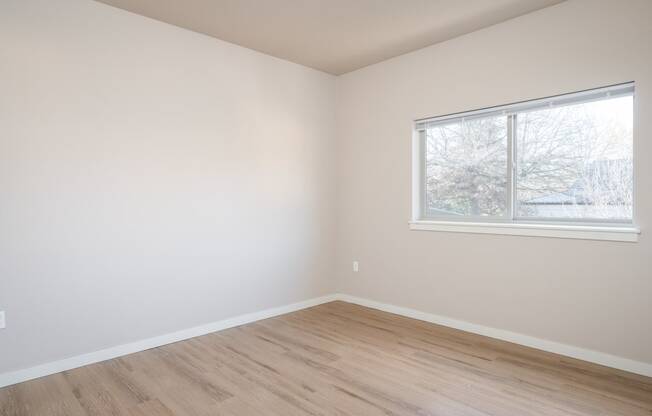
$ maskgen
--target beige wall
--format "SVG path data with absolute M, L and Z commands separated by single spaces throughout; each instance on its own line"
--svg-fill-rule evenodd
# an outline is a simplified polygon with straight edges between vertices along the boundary
M 155 336 L 336 291 L 652 363 L 652 240 L 647 234 L 652 214 L 652 143 L 645 138 L 652 136 L 652 3 L 646 0 L 610 1 L 575 0 L 337 78 L 87 0 L 7 0 L 0 2 L 0 309 L 7 311 L 7 329 L 0 331 L 0 373 Z M 637 81 L 636 156 L 638 222 L 644 233 L 637 244 L 409 231 L 411 126 L 414 119 L 629 81 Z M 360 273 L 350 272 L 353 259 L 360 261 Z
M 4 0 L 0 2 L 0 310 L 7 311 L 7 328 L 0 331 L 0 373 L 138 340 L 333 292 L 331 267 L 334 253 L 334 77 L 88 0 Z
M 652 238 L 649 234 L 652 216 L 652 85 L 652 1 L 572 0 L 456 39 L 353 72 L 338 78 L 338 255 L 337 268 L 338 286 L 342 292 L 414 309 L 651 363 L 652 357 Z M 630 81 L 637 81 L 635 139 L 637 214 L 642 234 L 638 243 L 621 243 L 508 236 L 409 231 L 407 222 L 411 212 L 411 121 L 418 118 L 440 115 Z M 360 273 L 351 272 L 351 260 L 360 261 Z

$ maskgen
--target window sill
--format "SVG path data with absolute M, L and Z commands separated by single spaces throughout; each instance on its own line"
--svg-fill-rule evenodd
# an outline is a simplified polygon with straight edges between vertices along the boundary
M 541 237 L 598 240 L 629 242 L 637 242 L 640 230 L 632 226 L 615 227 L 610 226 L 559 225 L 555 224 L 497 223 L 442 221 L 432 221 L 421 220 L 409 222 L 411 230 L 452 232 L 483 234 L 492 234 Z

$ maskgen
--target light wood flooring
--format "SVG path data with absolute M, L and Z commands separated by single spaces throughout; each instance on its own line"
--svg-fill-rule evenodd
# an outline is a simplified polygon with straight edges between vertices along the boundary
M 527 415 L 652 415 L 652 379 L 520 346 L 342 302 L 333 302 L 312 308 L 4 388 L 0 390 L 0 416 L 58 416 L 127 415 L 131 416 L 240 415 L 292 416 L 297 415 L 440 415 L 444 416 Z

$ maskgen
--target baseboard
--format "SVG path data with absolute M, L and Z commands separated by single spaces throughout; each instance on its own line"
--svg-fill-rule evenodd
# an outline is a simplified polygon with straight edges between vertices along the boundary
M 16 371 L 0 374 L 0 388 L 95 363 L 161 346 L 222 330 L 261 320 L 296 311 L 336 300 L 338 295 L 327 295 L 300 302 L 246 314 L 207 324 L 163 335 L 76 356 Z
M 188 329 L 80 355 L 16 371 L 0 374 L 0 388 L 95 363 L 161 346 L 218 331 L 269 318 L 337 300 L 343 301 L 457 329 L 538 349 L 642 375 L 652 377 L 652 364 L 637 361 L 604 353 L 542 339 L 509 331 L 484 326 L 394 305 L 344 294 L 332 294 L 312 299 L 242 315 Z
M 407 317 L 441 325 L 522 345 L 597 364 L 646 376 L 652 377 L 652 364 L 637 361 L 600 352 L 538 338 L 513 332 L 480 325 L 420 311 L 344 294 L 340 294 L 335 296 L 339 300 Z

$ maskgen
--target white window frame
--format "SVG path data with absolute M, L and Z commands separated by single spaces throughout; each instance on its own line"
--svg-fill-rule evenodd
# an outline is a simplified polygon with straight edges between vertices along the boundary
M 575 219 L 524 218 L 516 216 L 516 185 L 515 181 L 516 165 L 515 121 L 519 112 L 540 108 L 553 107 L 588 102 L 616 96 L 635 96 L 635 87 L 633 82 L 615 85 L 539 99 L 419 120 L 414 121 L 413 134 L 412 219 L 409 223 L 412 230 L 418 230 L 533 236 L 616 241 L 637 242 L 640 231 L 635 225 L 635 203 L 636 191 L 634 194 L 632 220 L 617 221 L 592 219 L 588 221 L 579 221 Z M 450 216 L 425 216 L 425 132 L 428 127 L 457 119 L 480 116 L 487 117 L 493 115 L 506 116 L 508 121 L 507 148 L 508 155 L 507 172 L 507 206 L 506 213 L 503 217 L 471 216 L 463 216 L 458 219 Z

